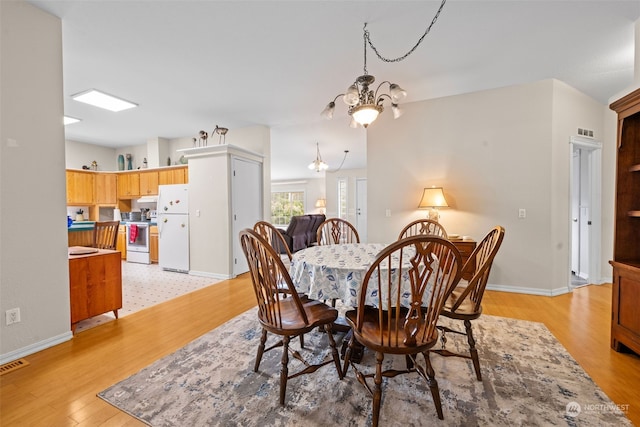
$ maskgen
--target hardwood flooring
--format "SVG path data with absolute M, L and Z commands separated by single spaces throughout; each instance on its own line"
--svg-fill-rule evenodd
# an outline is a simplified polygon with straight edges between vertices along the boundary
M 26 357 L 31 365 L 0 376 L 0 426 L 138 426 L 143 424 L 95 397 L 98 392 L 127 377 L 255 305 L 249 276 L 245 274 L 236 279 L 225 281 L 77 334 L 73 340 Z M 544 323 L 610 398 L 619 405 L 628 405 L 627 415 L 633 423 L 640 426 L 640 357 L 632 354 L 616 353 L 609 347 L 611 285 L 581 287 L 570 294 L 553 297 L 546 297 L 489 291 L 485 296 L 484 313 Z

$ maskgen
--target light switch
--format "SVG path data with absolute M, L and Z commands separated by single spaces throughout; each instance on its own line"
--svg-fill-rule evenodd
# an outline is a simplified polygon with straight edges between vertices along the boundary
M 200 217 L 200 211 L 198 208 L 195 212 L 197 217 Z
M 386 217 L 391 217 L 391 211 L 390 209 L 386 209 L 385 213 Z
M 526 209 L 522 208 L 520 208 L 518 212 L 518 218 L 522 219 L 526 218 Z

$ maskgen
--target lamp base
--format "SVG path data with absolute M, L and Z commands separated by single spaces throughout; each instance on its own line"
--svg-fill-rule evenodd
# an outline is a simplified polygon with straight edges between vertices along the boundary
M 440 217 L 439 212 L 437 209 L 432 209 L 428 211 L 428 219 L 434 221 L 439 222 Z

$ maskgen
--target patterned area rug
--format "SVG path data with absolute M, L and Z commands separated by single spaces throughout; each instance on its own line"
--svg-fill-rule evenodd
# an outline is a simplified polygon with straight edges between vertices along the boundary
M 252 309 L 197 339 L 179 350 L 98 394 L 101 398 L 151 426 L 300 426 L 360 426 L 371 425 L 371 397 L 354 377 L 353 370 L 340 382 L 333 364 L 329 364 L 314 373 L 289 380 L 285 406 L 278 405 L 281 347 L 264 354 L 259 373 L 252 372 L 260 334 L 256 311 Z M 483 382 L 476 381 L 471 361 L 431 354 L 440 390 L 445 420 L 438 420 L 428 386 L 416 373 L 383 380 L 383 396 L 380 425 L 493 426 L 537 425 L 542 426 L 573 426 L 632 425 L 629 421 L 574 360 L 543 324 L 484 315 L 474 325 L 480 353 Z M 326 334 L 313 332 L 305 336 L 304 356 L 321 360 L 327 352 L 314 351 L 314 344 L 325 343 Z M 360 368 L 373 368 L 375 355 L 367 350 Z M 465 347 L 466 341 L 448 336 L 447 348 Z M 404 359 L 387 356 L 384 362 L 404 367 Z M 300 366 L 297 360 L 290 358 L 290 373 Z M 336 333 L 339 346 L 344 335 Z M 292 347 L 300 347 L 297 339 L 292 341 Z

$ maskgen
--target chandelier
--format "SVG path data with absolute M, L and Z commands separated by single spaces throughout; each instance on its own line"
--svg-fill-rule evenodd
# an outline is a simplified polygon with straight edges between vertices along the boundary
M 317 156 L 315 160 L 311 163 L 307 167 L 312 170 L 315 169 L 317 173 L 318 172 L 325 171 L 329 168 L 329 165 L 322 160 L 319 149 L 319 143 L 317 143 Z
M 348 113 L 352 118 L 350 126 L 356 128 L 359 124 L 365 128 L 377 119 L 378 115 L 384 111 L 384 100 L 390 100 L 394 120 L 401 116 L 402 112 L 397 104 L 406 97 L 407 92 L 398 85 L 389 81 L 384 81 L 378 85 L 375 91 L 369 87 L 375 82 L 375 77 L 367 73 L 367 43 L 380 59 L 386 62 L 400 62 L 412 53 L 427 35 L 439 16 L 447 0 L 442 0 L 440 7 L 425 32 L 413 48 L 404 55 L 394 59 L 387 59 L 381 55 L 371 40 L 366 22 L 363 29 L 364 47 L 364 60 L 363 75 L 357 77 L 354 83 L 350 85 L 345 93 L 337 95 L 325 108 L 320 115 L 332 120 L 335 109 L 335 101 L 342 96 L 344 102 L 348 107 Z M 380 91 L 384 85 L 388 85 L 388 93 Z

